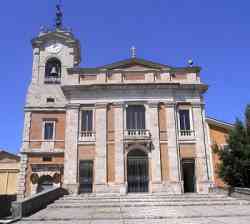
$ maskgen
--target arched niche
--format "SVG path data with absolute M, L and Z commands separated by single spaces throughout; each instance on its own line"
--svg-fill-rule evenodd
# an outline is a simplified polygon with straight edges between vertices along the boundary
M 37 192 L 38 193 L 42 192 L 46 190 L 52 189 L 54 186 L 53 179 L 54 178 L 49 175 L 44 175 L 40 177 L 38 181 Z
M 62 67 L 61 62 L 59 59 L 55 58 L 51 58 L 47 60 L 45 67 L 45 77 L 48 78 L 60 78 L 61 76 Z

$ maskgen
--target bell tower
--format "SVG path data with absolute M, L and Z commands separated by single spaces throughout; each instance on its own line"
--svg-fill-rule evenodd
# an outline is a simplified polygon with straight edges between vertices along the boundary
M 80 45 L 78 40 L 74 36 L 70 29 L 66 29 L 63 25 L 63 13 L 60 4 L 56 4 L 56 14 L 55 23 L 52 28 L 42 27 L 40 32 L 38 36 L 32 40 L 33 54 L 33 70 L 32 81 L 35 83 L 40 83 L 40 84 L 49 82 L 49 77 L 51 82 L 53 82 L 53 78 L 55 78 L 55 83 L 57 83 L 65 78 L 68 68 L 71 68 L 79 64 L 81 60 L 80 53 Z
M 32 78 L 27 97 L 26 105 L 32 107 L 44 104 L 44 99 L 42 99 L 40 94 L 42 90 L 40 88 L 47 91 L 51 95 L 55 94 L 57 98 L 62 95 L 60 88 L 60 84 L 67 83 L 68 75 L 68 69 L 79 65 L 81 60 L 80 45 L 79 41 L 75 37 L 71 30 L 64 27 L 63 22 L 63 13 L 60 4 L 56 4 L 56 9 L 55 24 L 50 28 L 42 27 L 38 36 L 31 40 L 33 51 L 33 59 Z M 54 92 L 56 88 L 58 91 Z M 60 102 L 60 98 L 59 100 L 56 102 Z
M 36 185 L 30 182 L 30 176 L 26 173 L 30 166 L 28 161 L 29 157 L 29 153 L 34 153 L 37 157 L 39 153 L 40 159 L 49 152 L 52 157 L 54 153 L 62 153 L 64 149 L 64 139 L 65 107 L 67 101 L 60 87 L 70 80 L 70 75 L 68 75 L 68 69 L 73 68 L 79 64 L 81 60 L 80 51 L 80 43 L 74 36 L 71 30 L 67 29 L 63 26 L 63 14 L 59 3 L 56 7 L 56 16 L 54 24 L 51 28 L 42 27 L 38 36 L 31 40 L 33 52 L 32 78 L 28 88 L 24 110 L 24 125 L 21 152 L 21 166 L 18 185 L 18 199 L 22 199 L 29 194 L 36 191 Z M 53 133 L 48 141 L 45 132 L 46 124 L 50 125 L 51 131 L 53 128 Z

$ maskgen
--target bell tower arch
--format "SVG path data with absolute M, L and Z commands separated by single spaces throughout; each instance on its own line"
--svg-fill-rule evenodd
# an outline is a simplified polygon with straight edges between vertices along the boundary
M 75 38 L 71 32 L 63 30 L 57 29 L 53 31 L 42 31 L 37 38 L 32 39 L 33 55 L 33 65 L 32 82 L 38 84 L 43 84 L 47 82 L 49 77 L 58 75 L 57 76 L 61 78 L 61 81 L 66 81 L 67 69 L 72 68 L 80 63 L 81 60 L 80 55 L 80 46 L 79 41 Z M 47 80 L 44 79 L 47 78 Z

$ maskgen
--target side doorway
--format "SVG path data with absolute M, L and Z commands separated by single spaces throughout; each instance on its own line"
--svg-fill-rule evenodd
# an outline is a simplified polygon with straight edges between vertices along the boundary
M 195 160 L 193 159 L 182 159 L 182 175 L 184 183 L 184 193 L 191 193 L 196 192 L 196 184 L 195 171 Z
M 80 193 L 92 193 L 93 189 L 93 161 L 91 160 L 83 160 L 79 162 L 79 178 L 80 190 L 79 188 Z

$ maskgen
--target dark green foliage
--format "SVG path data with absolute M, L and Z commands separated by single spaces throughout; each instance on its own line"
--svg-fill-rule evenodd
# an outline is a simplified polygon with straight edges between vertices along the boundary
M 238 119 L 237 119 L 235 123 L 235 127 L 230 131 L 229 136 L 227 140 L 227 146 L 220 150 L 218 145 L 214 145 L 214 152 L 218 154 L 221 161 L 218 172 L 219 176 L 223 179 L 225 183 L 232 187 L 250 187 L 250 105 L 248 105 L 246 109 L 245 116 L 245 124 Z

